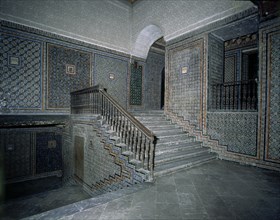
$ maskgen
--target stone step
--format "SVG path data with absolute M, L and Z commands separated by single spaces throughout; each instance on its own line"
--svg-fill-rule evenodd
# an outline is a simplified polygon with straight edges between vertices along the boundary
M 209 148 L 201 147 L 199 148 L 192 148 L 182 151 L 176 151 L 174 152 L 157 155 L 155 158 L 155 167 L 159 166 L 166 163 L 175 162 L 179 160 L 186 159 L 199 156 L 202 155 L 207 155 L 209 152 Z
M 152 126 L 158 126 L 171 125 L 171 121 L 162 120 L 160 121 L 154 121 L 150 120 L 148 121 L 140 121 L 141 123 L 147 127 Z
M 155 118 L 159 117 L 157 118 L 165 118 L 167 117 L 163 114 L 153 113 L 149 114 L 138 114 L 134 115 L 134 117 L 139 118 L 147 118 L 145 117 L 150 118 L 155 117 Z
M 156 135 L 157 139 L 155 149 L 155 176 L 158 176 L 201 164 L 212 160 L 216 158 L 216 154 L 210 153 L 208 148 L 202 147 L 202 143 L 196 140 L 195 136 L 189 136 L 188 133 L 183 131 L 182 128 L 173 123 L 168 119 L 165 116 L 163 111 L 137 111 L 133 113 L 139 121 Z
M 175 145 L 182 143 L 188 143 L 197 141 L 195 139 L 195 137 L 191 136 L 189 136 L 189 138 L 182 140 L 177 140 L 167 139 L 157 140 L 157 146 L 170 146 L 174 144 Z
M 144 116 L 135 116 L 136 119 L 140 121 L 148 121 L 150 120 L 155 121 L 162 120 L 166 120 L 165 116 L 163 115 L 152 115 L 150 116 L 146 115 Z
M 163 145 L 156 146 L 155 153 L 156 156 L 163 154 L 175 152 L 180 151 L 184 151 L 189 149 L 193 149 L 200 148 L 202 147 L 202 143 L 197 141 L 193 142 L 188 142 L 177 144 L 166 145 L 162 146 Z
M 184 159 L 176 161 L 173 161 L 169 163 L 164 164 L 160 166 L 155 167 L 154 174 L 155 178 L 157 176 L 161 176 L 165 174 L 176 172 L 183 169 L 189 168 L 209 162 L 217 158 L 217 155 L 213 153 L 207 153 L 209 154 L 204 154 L 199 156 L 190 158 L 187 160 Z
M 140 111 L 134 110 L 136 111 L 131 111 L 131 114 L 135 116 L 151 115 L 164 115 L 164 111 L 162 110 L 156 110 L 142 111 L 138 110 Z
M 157 136 L 158 140 L 157 139 L 157 144 L 158 144 L 174 141 L 179 141 L 188 140 L 190 138 L 188 134 L 184 132 L 183 132 L 179 134 L 171 135 Z
M 152 126 L 151 124 L 151 126 L 147 126 L 147 128 L 153 132 L 167 130 L 177 129 L 179 127 L 173 124 L 169 124 L 169 125 L 156 126 Z
M 155 130 L 157 131 L 152 130 L 152 131 L 155 135 L 159 137 L 161 136 L 172 135 L 183 134 L 185 133 L 186 135 L 186 132 L 183 132 L 182 129 L 178 128 L 173 128 L 175 129 L 165 130 Z
M 168 120 L 162 117 L 153 117 L 147 118 L 149 117 L 146 117 L 140 120 L 139 121 L 144 124 L 145 123 L 155 123 L 166 122 L 166 121 L 171 123 L 171 120 Z
M 171 146 L 181 144 L 193 142 L 197 141 L 195 139 L 195 137 L 191 136 L 188 137 L 190 138 L 183 140 L 171 140 L 167 139 L 159 141 L 158 139 L 157 142 L 157 146 L 163 147 L 166 146 L 168 146 L 166 147 Z

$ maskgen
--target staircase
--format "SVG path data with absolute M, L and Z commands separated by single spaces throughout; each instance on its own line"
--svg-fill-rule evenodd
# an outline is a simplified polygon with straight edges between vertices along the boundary
M 159 110 L 154 110 L 150 111 L 135 111 L 131 113 L 144 125 L 156 135 L 157 139 L 155 150 L 155 161 L 154 176 L 160 176 L 164 174 L 174 172 L 184 168 L 191 167 L 202 164 L 208 162 L 217 158 L 216 154 L 210 152 L 210 149 L 206 147 L 203 147 L 201 142 L 195 140 L 195 137 L 189 136 L 187 132 L 182 131 L 182 129 L 176 125 L 171 123 L 171 121 L 166 118 L 163 111 Z

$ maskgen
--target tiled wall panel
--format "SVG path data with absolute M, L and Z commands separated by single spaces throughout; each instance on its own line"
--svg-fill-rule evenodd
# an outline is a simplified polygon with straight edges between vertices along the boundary
M 222 83 L 223 81 L 224 61 L 223 63 L 224 57 L 224 42 L 211 34 L 209 34 L 208 37 L 208 64 L 209 62 L 208 69 L 209 67 L 208 73 L 209 77 L 208 75 L 209 84 L 215 84 Z
M 12 182 L 18 180 L 22 181 L 34 178 L 37 176 L 44 176 L 61 174 L 62 166 L 62 139 L 61 130 L 54 127 L 48 127 L 46 128 L 38 127 L 22 128 L 0 129 L 1 139 L 1 151 L 4 152 L 4 162 L 5 180 Z M 23 125 L 25 122 L 21 121 Z
M 74 124 L 73 129 L 73 136 L 77 136 L 84 139 L 84 173 L 83 180 L 89 187 L 105 179 L 109 179 L 109 176 L 114 177 L 117 173 L 119 176 L 121 171 L 119 166 L 115 164 L 114 159 L 104 147 L 104 143 L 102 143 L 100 137 L 96 131 L 92 132 L 92 126 L 88 125 Z
M 50 172 L 63 169 L 62 168 L 62 136 L 57 134 L 53 132 L 37 132 L 36 135 L 36 172 L 37 174 L 46 172 Z
M 214 139 L 219 140 L 220 144 L 227 146 L 228 151 L 247 155 L 257 157 L 257 113 L 228 112 L 208 112 L 207 117 L 207 125 L 208 123 L 207 131 L 210 136 Z
M 229 56 L 225 58 L 224 76 L 224 80 L 225 84 L 227 82 L 234 82 L 236 78 L 235 75 L 236 77 L 236 57 L 234 56 Z
M 42 91 L 42 42 L 21 37 L 19 37 L 13 34 L 8 34 L 2 33 L 0 40 L 0 68 L 1 72 L 0 77 L 0 110 L 6 107 L 8 109 L 41 109 L 42 105 L 42 99 L 41 95 Z
M 47 86 L 47 109 L 64 109 L 69 110 L 70 102 L 70 92 L 89 87 L 91 83 L 91 54 L 83 51 L 80 51 L 57 45 L 49 44 L 47 46 L 48 55 L 47 66 L 48 71 Z M 72 72 L 69 72 L 69 67 L 73 67 Z
M 96 85 L 100 84 L 106 88 L 107 88 L 107 92 L 114 98 L 125 108 L 126 108 L 127 102 L 127 85 L 128 67 L 128 63 L 127 61 L 123 59 L 119 59 L 118 57 L 107 55 L 95 54 L 94 69 L 94 85 Z M 115 78 L 111 79 L 109 75 L 112 74 L 111 76 Z
M 133 63 L 132 65 L 131 63 L 131 67 L 130 84 L 130 100 L 129 104 L 132 105 L 136 105 L 141 106 L 143 103 L 143 67 L 141 66 L 134 67 Z
M 224 57 L 224 45 L 223 41 L 222 41 L 211 34 L 209 34 L 208 37 L 208 93 L 209 91 L 208 98 L 209 96 L 208 103 L 208 108 L 211 109 L 211 108 L 215 108 L 216 104 L 216 99 L 217 93 L 216 89 L 212 85 L 220 84 L 223 83 L 224 61 L 223 63 Z
M 280 71 L 279 73 L 280 65 L 280 33 L 279 28 L 278 30 L 269 34 L 267 39 L 268 43 L 268 79 L 268 83 L 267 98 L 268 96 L 267 105 L 267 110 L 266 114 L 267 119 L 266 132 L 267 132 L 266 139 L 266 159 L 273 161 L 280 161 L 280 145 L 279 147 L 280 139 L 280 114 L 279 116 L 280 108 Z
M 5 180 L 10 179 L 33 175 L 32 174 L 32 158 L 31 151 L 32 153 L 31 139 L 31 135 L 29 132 L 19 131 L 13 130 L 15 131 L 0 131 L 2 141 L 1 148 L 3 147 L 4 156 L 5 172 Z
M 203 56 L 204 49 L 203 48 L 203 40 L 197 40 L 197 41 L 181 46 L 175 48 L 170 50 L 168 56 L 168 63 L 169 67 L 168 78 L 168 106 L 169 110 L 182 116 L 192 124 L 198 128 L 202 126 L 202 81 L 204 69 L 203 68 L 204 57 Z M 182 69 L 187 69 L 187 73 L 182 73 Z
M 0 112 L 8 112 L 12 113 L 25 112 L 31 112 L 42 113 L 46 112 L 61 113 L 69 113 L 70 107 L 70 92 L 88 87 L 92 85 L 102 84 L 107 90 L 123 107 L 127 108 L 128 86 L 128 62 L 129 58 L 124 54 L 116 52 L 90 44 L 21 25 L 16 24 L 5 21 L 1 21 L 0 56 L 0 70 L 4 73 L 0 75 Z M 109 79 L 110 74 L 115 75 L 113 80 Z

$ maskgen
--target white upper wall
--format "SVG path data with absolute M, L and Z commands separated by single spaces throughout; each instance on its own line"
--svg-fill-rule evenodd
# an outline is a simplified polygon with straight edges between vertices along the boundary
M 146 58 L 150 46 L 158 38 L 163 36 L 166 41 L 170 40 L 201 27 L 210 23 L 227 17 L 255 6 L 249 1 L 221 0 L 139 0 L 132 6 L 125 0 L 0 0 L 0 19 L 8 20 L 14 22 L 44 30 L 94 44 L 133 55 L 137 57 Z
M 223 0 L 143 0 L 133 6 L 133 38 L 135 40 L 142 29 L 151 24 L 156 25 L 162 29 L 166 42 L 181 35 L 199 28 L 213 22 L 227 17 L 250 8 L 254 6 L 253 2 L 247 1 Z
M 248 1 L 222 0 L 141 0 L 133 5 L 133 14 L 132 37 L 133 54 L 138 55 L 142 53 L 138 49 L 139 45 L 135 44 L 139 35 L 141 35 L 141 31 L 150 25 L 158 26 L 162 31 L 165 41 L 168 41 L 206 25 L 216 21 L 230 16 L 255 6 L 252 2 Z M 141 43 L 145 45 L 145 42 Z M 150 42 L 146 43 L 150 45 Z M 142 56 L 145 56 L 144 52 Z
M 0 0 L 0 18 L 25 25 L 44 30 L 94 44 L 126 53 L 130 53 L 131 19 L 131 6 L 120 1 L 114 0 Z

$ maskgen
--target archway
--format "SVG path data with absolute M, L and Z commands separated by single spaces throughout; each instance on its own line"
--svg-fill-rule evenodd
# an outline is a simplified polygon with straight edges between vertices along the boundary
M 140 32 L 137 38 L 133 48 L 132 53 L 133 56 L 141 58 L 146 59 L 150 48 L 153 43 L 160 38 L 163 37 L 163 33 L 161 29 L 158 26 L 154 25 L 148 25 Z

